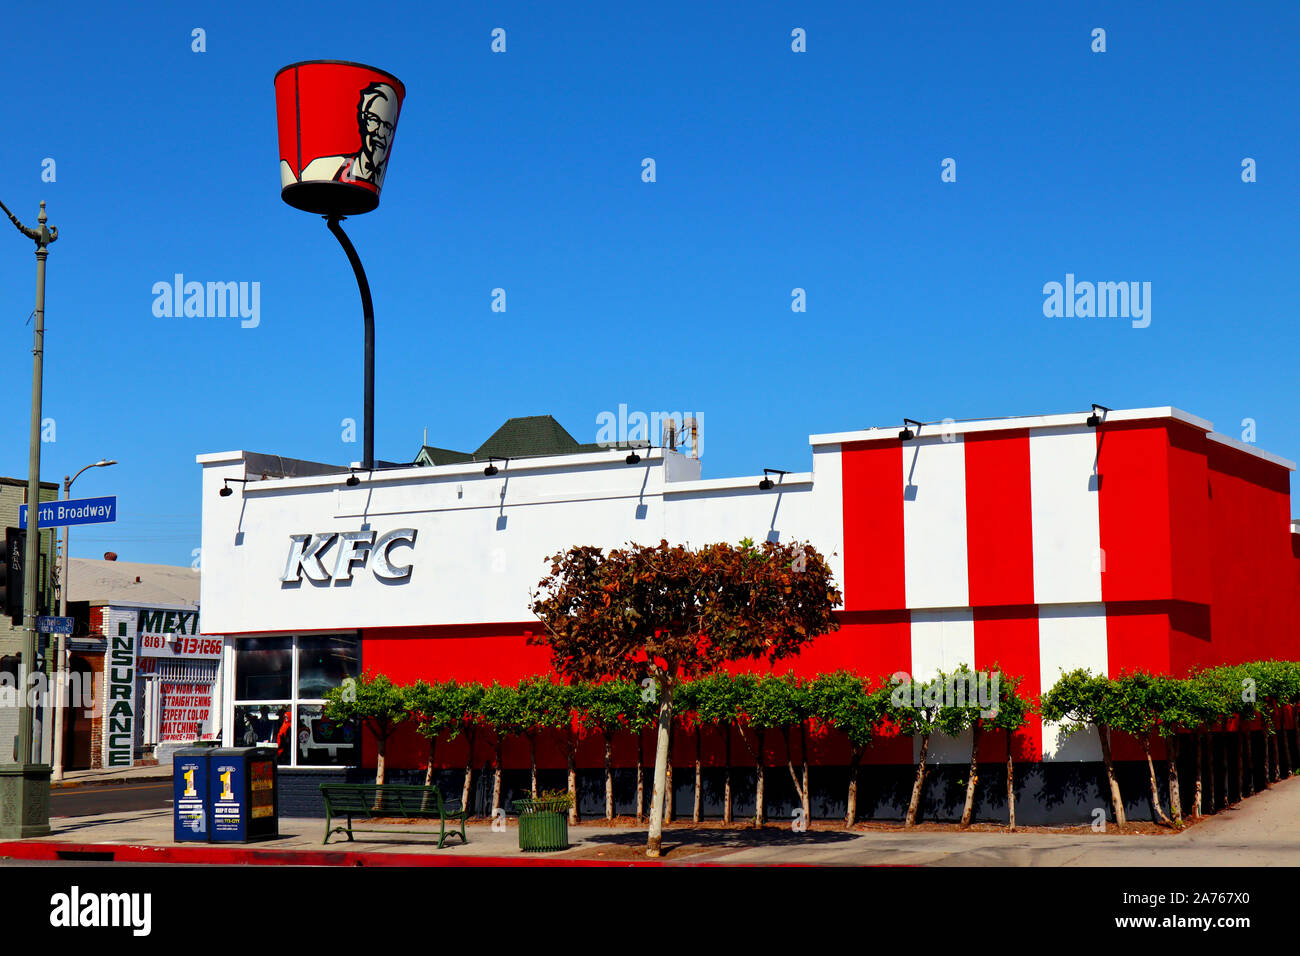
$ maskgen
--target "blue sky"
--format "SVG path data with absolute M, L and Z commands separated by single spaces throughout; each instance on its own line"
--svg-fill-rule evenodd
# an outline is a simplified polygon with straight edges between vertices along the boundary
M 393 71 L 408 87 L 379 210 L 346 223 L 370 274 L 378 319 L 377 457 L 409 460 L 422 442 L 472 450 L 508 416 L 553 413 L 580 441 L 595 441 L 597 415 L 619 408 L 700 412 L 707 476 L 810 467 L 806 435 L 916 419 L 974 418 L 1173 403 L 1236 437 L 1251 417 L 1260 447 L 1297 460 L 1296 355 L 1300 7 L 1293 3 L 717 4 L 342 4 L 10 4 L 0 44 L 11 122 L 0 165 L 0 199 L 29 221 L 43 198 L 62 235 L 50 252 L 45 407 L 57 439 L 43 446 L 43 477 L 53 481 L 104 455 L 122 464 L 81 477 L 75 496 L 119 495 L 119 523 L 74 532 L 73 554 L 188 565 L 200 531 L 198 453 L 239 448 L 344 464 L 361 457 L 360 444 L 343 443 L 343 418 L 361 419 L 361 318 L 353 276 L 323 221 L 280 202 L 272 75 L 303 58 L 348 58 Z M 0 475 L 25 476 L 34 266 L 30 243 L 0 221 L 0 305 L 12 403 L 0 422 Z M 1042 287 L 1070 273 L 1081 280 L 1151 282 L 1151 326 L 1137 330 L 1124 318 L 1045 318 Z M 178 272 L 193 280 L 260 282 L 260 320 L 154 317 L 152 286 Z M 490 52 L 494 27 L 506 29 L 507 53 Z M 939 181 L 945 157 L 957 160 L 957 182 Z M 791 52 L 792 29 L 806 30 L 807 53 Z M 807 312 L 791 312 L 792 289 L 806 289 Z M 1243 158 L 1257 161 L 1257 182 L 1241 182 Z M 655 159 L 657 182 L 642 182 L 642 158 Z M 191 51 L 193 28 L 206 30 L 206 53 Z M 506 289 L 507 312 L 490 311 L 496 287 Z M 56 182 L 41 182 L 44 158 L 56 160 Z M 1091 51 L 1096 27 L 1106 30 L 1106 53 Z

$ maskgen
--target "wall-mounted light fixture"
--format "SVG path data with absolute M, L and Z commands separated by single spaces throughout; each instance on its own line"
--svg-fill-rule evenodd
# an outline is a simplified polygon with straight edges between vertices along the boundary
M 630 465 L 638 464 L 642 459 L 637 450 L 637 446 L 631 446 L 629 453 L 625 458 L 625 462 Z M 648 454 L 651 447 L 648 443 L 644 447 Z
M 247 483 L 247 479 L 235 478 L 225 478 L 223 481 L 223 486 L 218 493 L 220 497 L 225 497 L 230 496 L 234 491 L 227 486 L 229 482 Z
M 1092 414 L 1087 418 L 1086 423 L 1088 426 L 1096 428 L 1100 425 L 1102 418 L 1096 413 L 1099 411 L 1109 413 L 1112 409 L 1092 402 Z
M 508 462 L 510 458 L 505 458 L 489 457 L 489 463 L 485 468 L 483 474 L 489 477 L 493 476 L 499 473 L 499 469 L 494 464 L 495 460 L 500 460 L 504 462 Z
M 771 490 L 774 486 L 774 482 L 768 477 L 770 474 L 787 475 L 789 472 L 785 470 L 769 468 L 764 468 L 764 476 L 760 481 L 757 487 L 761 490 Z
M 899 433 L 900 440 L 909 440 L 915 438 L 923 423 L 908 418 L 904 418 L 904 427 Z M 910 425 L 916 425 L 916 433 L 906 426 Z

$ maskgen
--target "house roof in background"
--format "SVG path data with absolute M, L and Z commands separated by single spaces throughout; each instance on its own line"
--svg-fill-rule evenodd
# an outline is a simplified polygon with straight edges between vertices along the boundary
M 73 602 L 88 602 L 92 605 L 119 604 L 199 606 L 200 572 L 189 567 L 79 558 L 70 558 L 69 563 L 69 582 L 68 601 Z
M 424 445 L 413 463 L 419 465 L 442 465 L 486 460 L 490 458 L 509 459 L 579 454 L 646 444 L 625 442 L 606 445 L 598 443 L 580 443 L 551 415 L 511 417 L 472 453 L 468 453 Z

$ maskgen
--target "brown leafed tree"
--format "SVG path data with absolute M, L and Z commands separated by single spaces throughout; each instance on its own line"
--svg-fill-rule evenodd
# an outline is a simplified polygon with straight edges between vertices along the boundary
M 714 544 L 695 550 L 661 541 L 657 546 L 630 545 L 607 553 L 596 547 L 579 546 L 552 557 L 549 575 L 540 582 L 531 607 L 545 628 L 529 641 L 550 647 L 555 670 L 575 679 L 594 680 L 609 677 L 638 680 L 648 674 L 658 688 L 657 746 L 647 856 L 659 857 L 663 823 L 667 761 L 675 689 L 681 681 L 710 672 L 731 660 L 762 659 L 772 662 L 795 655 L 815 637 L 839 628 L 832 611 L 842 602 L 825 559 L 809 544 L 765 542 L 757 547 L 747 539 L 738 545 Z

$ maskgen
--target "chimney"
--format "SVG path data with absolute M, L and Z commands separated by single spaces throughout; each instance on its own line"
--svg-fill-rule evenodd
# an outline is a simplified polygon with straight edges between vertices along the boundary
M 684 428 L 685 438 L 690 444 L 692 458 L 699 458 L 698 448 L 699 446 L 699 432 L 697 420 L 694 416 L 684 418 Z
M 103 557 L 105 561 L 116 561 L 118 556 L 115 552 L 109 551 L 110 552 L 105 552 Z
M 675 419 L 670 417 L 663 421 L 663 434 L 661 443 L 664 448 L 672 450 L 676 450 L 677 436 L 677 424 Z

